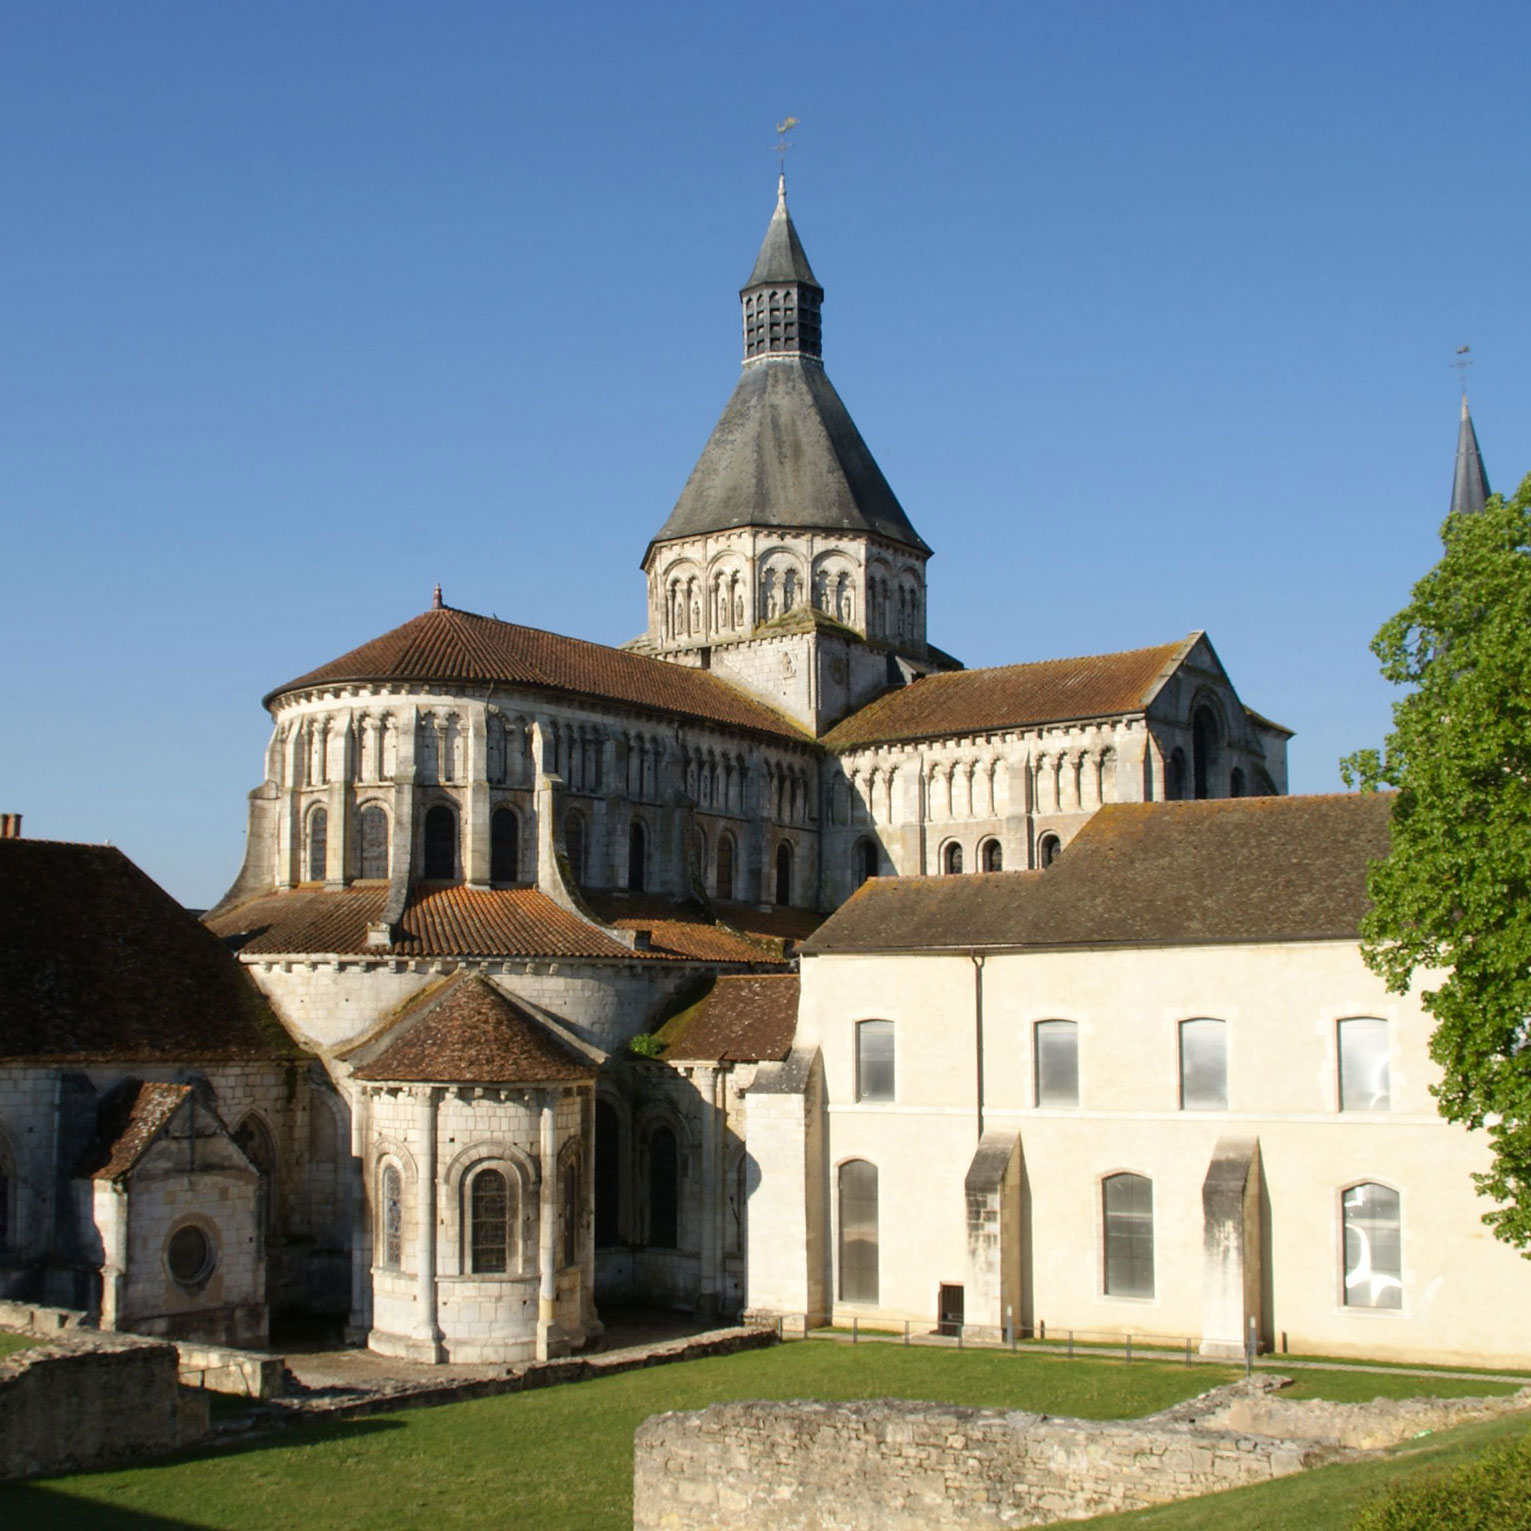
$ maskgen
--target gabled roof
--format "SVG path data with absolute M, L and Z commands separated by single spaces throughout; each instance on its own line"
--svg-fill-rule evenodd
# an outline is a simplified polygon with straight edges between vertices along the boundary
M 801 742 L 806 736 L 794 723 L 709 673 L 630 652 L 509 623 L 442 605 L 275 689 L 265 699 L 266 706 L 286 692 L 333 684 L 394 682 L 500 684 L 550 690 L 752 730 Z
M 666 1061 L 701 1060 L 712 1062 L 779 1061 L 789 1054 L 795 1032 L 800 982 L 796 974 L 775 975 L 736 975 L 719 977 L 704 997 L 668 1021 L 658 1034 Z
M 1109 805 L 1098 810 L 1047 871 L 868 880 L 804 948 L 809 954 L 1024 948 L 1239 944 L 1356 938 L 1367 903 L 1368 864 L 1388 854 L 1391 793 Z
M 249 976 L 202 924 L 114 847 L 3 838 L 0 849 L 0 1059 L 191 1061 L 292 1057 L 299 1053 Z
M 1202 635 L 1195 633 L 1175 643 L 1117 653 L 934 674 L 882 695 L 837 725 L 821 741 L 834 751 L 876 743 L 953 736 L 1138 712 L 1146 708 L 1171 670 L 1182 661 Z
M 753 268 L 743 290 L 764 284 L 779 283 L 800 283 L 819 287 L 787 208 L 784 176 L 779 179 L 777 203 Z
M 657 542 L 748 526 L 868 533 L 927 554 L 930 550 L 913 527 L 821 365 L 794 355 L 748 363 L 667 521 L 653 539 Z
M 228 1133 L 217 1113 L 197 1098 L 194 1086 L 186 1083 L 126 1079 L 102 1099 L 98 1112 L 96 1137 L 72 1172 L 77 1177 L 119 1182 L 130 1175 L 183 1108 L 191 1112 L 190 1135 L 196 1138 L 225 1140 L 227 1152 L 255 1173 Z
M 354 1078 L 370 1082 L 428 1082 L 490 1084 L 542 1083 L 593 1078 L 596 1064 L 552 1033 L 493 983 L 476 974 L 456 974 L 422 1004 L 404 1007 L 409 1014 L 403 1031 L 377 1058 L 354 1071 Z

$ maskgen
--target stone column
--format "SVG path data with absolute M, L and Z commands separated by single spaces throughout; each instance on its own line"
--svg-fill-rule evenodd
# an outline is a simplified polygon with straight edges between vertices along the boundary
M 371 1325 L 371 1278 L 374 1214 L 368 1193 L 367 1149 L 371 1099 L 363 1089 L 351 1101 L 350 1177 L 352 1200 L 350 1224 L 351 1259 L 351 1296 L 346 1338 L 348 1344 L 365 1345 Z
M 445 1359 L 442 1343 L 443 1336 L 437 1322 L 437 1279 L 436 1260 L 437 1206 L 436 1149 L 437 1127 L 437 1090 L 428 1085 L 416 1088 L 418 1146 L 416 1199 L 417 1209 L 416 1245 L 418 1313 L 416 1335 L 420 1351 L 419 1358 L 439 1363 Z
M 1261 1272 L 1260 1150 L 1258 1139 L 1219 1139 L 1203 1184 L 1203 1308 L 1201 1354 L 1236 1358 L 1243 1354 L 1251 1320 L 1255 1321 L 1257 1340 L 1260 1316 Z
M 283 811 L 279 821 L 276 881 L 278 888 L 292 888 L 300 879 L 301 840 L 300 774 L 303 764 L 304 727 L 301 721 L 296 721 L 290 726 L 284 750 L 283 777 L 281 785 Z
M 339 772 L 327 771 L 326 810 L 326 888 L 342 889 L 351 878 L 350 855 L 353 823 L 355 815 L 353 786 L 356 775 L 356 742 L 354 729 L 348 716 L 338 730 L 332 722 L 331 733 L 338 733 Z
M 722 1255 L 720 1210 L 722 1200 L 718 1094 L 723 1075 L 721 1070 L 698 1067 L 692 1081 L 701 1107 L 700 1251 L 698 1311 L 705 1316 L 712 1316 L 719 1312 L 722 1269 Z
M 539 1125 L 539 1155 L 540 1159 L 538 1252 L 539 1264 L 538 1314 L 536 1336 L 536 1358 L 543 1361 L 566 1352 L 567 1346 L 556 1322 L 557 1295 L 558 1173 L 557 1166 L 556 1089 L 543 1091 Z
M 465 757 L 462 778 L 465 784 L 463 858 L 464 880 L 469 886 L 486 889 L 490 886 L 490 811 L 488 773 L 488 718 L 485 706 L 475 705 L 469 708 L 464 724 L 463 748 Z

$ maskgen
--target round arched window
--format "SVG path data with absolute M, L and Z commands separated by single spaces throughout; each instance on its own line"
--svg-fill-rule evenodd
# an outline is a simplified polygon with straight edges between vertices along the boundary
M 172 1277 L 182 1286 L 193 1286 L 205 1280 L 212 1272 L 216 1263 L 216 1250 L 211 1238 L 203 1228 L 194 1224 L 187 1224 L 177 1229 L 171 1236 L 166 1247 L 166 1264 Z

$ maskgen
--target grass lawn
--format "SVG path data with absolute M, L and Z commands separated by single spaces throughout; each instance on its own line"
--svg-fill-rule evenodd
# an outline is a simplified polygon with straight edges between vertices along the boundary
M 0 1360 L 13 1353 L 40 1343 L 40 1337 L 29 1333 L 19 1333 L 7 1331 L 0 1331 Z
M 1100 1418 L 1144 1415 L 1235 1377 L 1233 1368 L 1098 1360 L 882 1345 L 858 1347 L 812 1343 L 661 1367 L 586 1383 L 351 1422 L 284 1431 L 228 1449 L 169 1463 L 0 1488 L 0 1527 L 79 1531 L 164 1531 L 170 1528 L 383 1528 L 391 1530 L 518 1526 L 548 1531 L 627 1531 L 631 1523 L 631 1441 L 636 1424 L 651 1413 L 733 1399 L 904 1397 Z M 1304 1390 L 1335 1398 L 1419 1390 L 1405 1378 L 1309 1373 Z M 1343 1522 L 1300 1518 L 1262 1521 L 1187 1520 L 1186 1527 L 1213 1524 L 1319 1526 Z M 1305 1477 L 1242 1493 L 1281 1495 L 1310 1485 Z M 1368 1465 L 1334 1471 L 1382 1474 Z

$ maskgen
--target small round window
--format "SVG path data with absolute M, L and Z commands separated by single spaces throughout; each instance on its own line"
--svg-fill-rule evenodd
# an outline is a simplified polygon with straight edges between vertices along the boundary
M 166 1252 L 166 1261 L 171 1275 L 179 1284 L 191 1286 L 204 1280 L 210 1275 L 216 1260 L 214 1245 L 208 1234 L 199 1226 L 187 1224 L 176 1230 L 169 1240 Z

